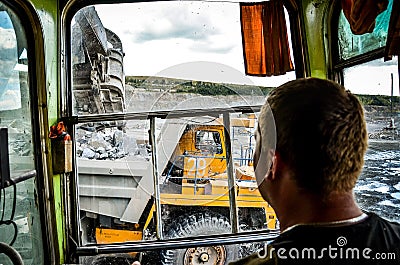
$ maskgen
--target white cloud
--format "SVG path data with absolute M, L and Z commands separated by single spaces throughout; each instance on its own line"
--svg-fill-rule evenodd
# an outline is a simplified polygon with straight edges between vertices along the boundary
M 0 28 L 0 48 L 1 50 L 6 49 L 15 49 L 16 47 L 16 38 L 15 33 L 13 29 L 5 29 L 1 27 Z
M 358 94 L 385 95 L 391 95 L 392 86 L 391 75 L 393 73 L 393 95 L 399 96 L 399 81 L 397 71 L 397 57 L 390 61 L 384 63 L 382 59 L 378 59 L 364 64 L 349 68 L 344 70 L 344 83 L 345 87 L 353 93 Z
M 112 5 L 95 5 L 104 26 L 117 34 L 121 40 L 125 54 L 124 65 L 126 75 L 154 75 L 166 69 L 182 64 L 201 61 L 222 64 L 237 70 L 244 76 L 244 69 L 240 20 L 240 10 L 239 3 L 191 1 L 168 1 L 164 2 L 148 2 Z M 287 75 L 278 77 L 248 77 L 255 85 L 276 86 L 295 78 L 294 71 Z M 190 75 L 184 78 L 191 79 Z
M 242 53 L 237 53 L 239 46 L 241 50 L 241 40 L 239 18 L 239 7 L 237 3 L 177 2 L 158 2 L 156 3 L 125 4 L 115 5 L 97 5 L 96 9 L 102 21 L 104 26 L 115 32 L 121 39 L 126 56 L 124 60 L 126 73 L 137 75 L 153 74 L 176 64 L 193 61 L 213 61 L 217 59 L 226 64 L 241 67 Z

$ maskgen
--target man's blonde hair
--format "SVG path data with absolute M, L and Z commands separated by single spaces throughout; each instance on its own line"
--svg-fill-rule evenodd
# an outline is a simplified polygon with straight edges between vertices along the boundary
M 363 167 L 365 153 L 367 146 L 367 133 L 363 110 L 359 100 L 342 86 L 331 81 L 314 78 L 308 78 L 291 81 L 275 89 L 269 96 L 267 100 L 275 120 L 277 138 L 276 149 L 280 154 L 282 159 L 289 165 L 293 172 L 293 176 L 299 187 L 311 192 L 326 195 L 333 191 L 344 192 L 352 190 Z

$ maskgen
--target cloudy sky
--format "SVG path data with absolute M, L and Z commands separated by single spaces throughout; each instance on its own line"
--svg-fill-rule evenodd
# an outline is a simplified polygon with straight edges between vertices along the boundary
M 17 64 L 17 60 L 19 56 L 17 50 L 17 40 L 13 25 L 9 16 L 5 11 L 0 11 L 0 110 L 8 110 L 17 109 L 21 107 L 21 99 L 19 79 L 19 73 L 16 67 L 20 65 Z
M 230 2 L 168 1 L 169 2 L 142 3 L 111 5 L 97 5 L 96 9 L 102 21 L 104 26 L 115 32 L 121 39 L 126 56 L 124 60 L 126 75 L 144 75 L 149 76 L 158 75 L 182 78 L 188 78 L 231 83 L 233 78 L 235 83 L 250 83 L 262 86 L 277 86 L 296 77 L 293 71 L 281 77 L 245 77 L 239 16 L 239 4 Z M 346 87 L 355 93 L 364 94 L 383 94 L 390 95 L 391 87 L 390 73 L 394 73 L 394 94 L 399 95 L 396 60 L 388 62 L 384 68 L 381 61 L 368 66 L 360 66 L 346 71 Z M 238 75 L 241 75 L 240 81 L 236 80 Z M 195 63 L 200 61 L 208 63 Z M 201 78 L 197 76 L 202 73 Z
M 384 62 L 383 59 L 378 59 L 370 62 L 347 69 L 344 72 L 345 87 L 349 89 L 354 93 L 359 94 L 370 94 L 391 95 L 392 85 L 392 80 L 391 76 L 393 75 L 393 95 L 399 96 L 399 77 L 397 71 L 397 64 L 398 58 L 394 57 L 391 61 Z
M 211 81 L 224 81 L 229 82 L 227 71 L 231 71 L 230 77 L 241 72 L 242 79 L 257 85 L 276 86 L 295 77 L 294 72 L 282 77 L 269 78 L 255 77 L 244 77 L 244 71 L 239 11 L 239 3 L 217 2 L 199 2 L 181 1 L 177 2 L 166 2 L 111 5 L 97 5 L 96 9 L 102 21 L 104 26 L 115 32 L 121 39 L 126 56 L 124 60 L 126 75 L 156 75 L 167 72 L 169 76 L 189 78 L 183 70 L 188 70 L 189 75 L 200 72 L 226 73 L 219 79 L 216 73 Z M 207 62 L 207 64 L 197 64 L 193 62 L 201 62 Z M 178 66 L 183 63 L 186 66 Z

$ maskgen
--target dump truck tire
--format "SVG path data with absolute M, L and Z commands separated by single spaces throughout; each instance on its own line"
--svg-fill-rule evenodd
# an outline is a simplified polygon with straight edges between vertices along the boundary
M 237 256 L 237 247 L 233 245 L 223 246 L 219 246 L 167 250 L 162 253 L 162 265 L 174 265 L 178 264 L 189 265 L 195 265 L 199 264 L 204 265 L 223 265 L 234 260 Z M 167 238 L 174 238 L 191 237 L 201 235 L 206 235 L 231 233 L 231 226 L 226 218 L 220 214 L 212 213 L 196 213 L 198 214 L 187 215 L 180 218 L 172 226 L 168 231 Z

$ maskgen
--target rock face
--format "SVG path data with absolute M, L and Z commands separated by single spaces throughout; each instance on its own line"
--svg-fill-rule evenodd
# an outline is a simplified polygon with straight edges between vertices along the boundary
M 262 105 L 265 101 L 265 96 L 260 94 L 260 92 L 253 95 L 242 95 L 238 94 L 236 95 L 204 96 L 192 93 L 174 93 L 167 91 L 162 91 L 158 92 L 152 91 L 147 91 L 143 89 L 136 89 L 126 84 L 126 110 L 129 112 L 142 112 L 164 110 L 191 109 L 195 108 L 199 109 L 216 108 L 227 108 L 237 106 L 245 106 Z

